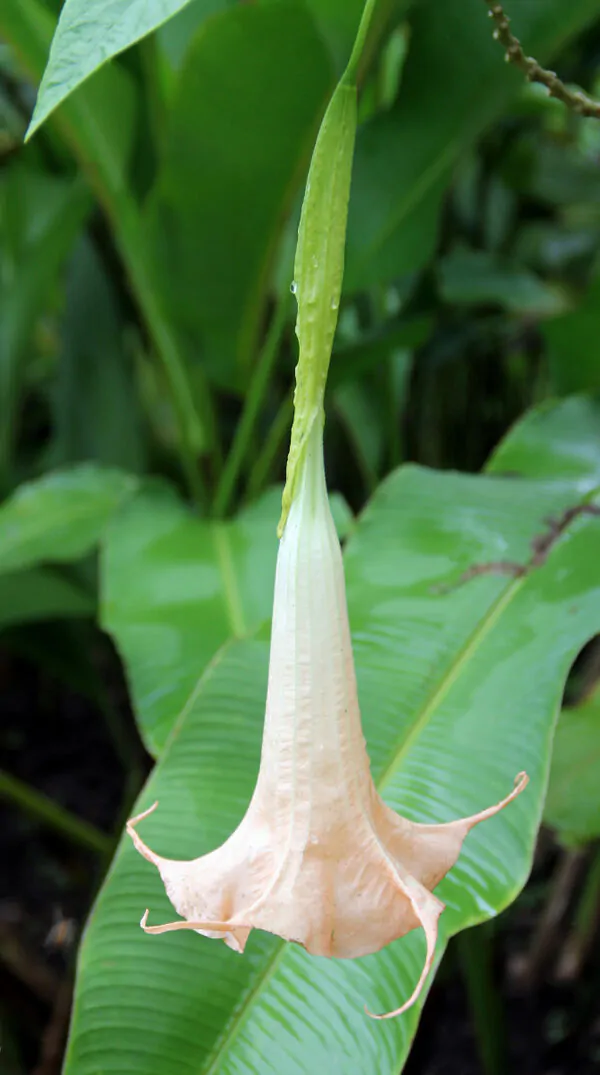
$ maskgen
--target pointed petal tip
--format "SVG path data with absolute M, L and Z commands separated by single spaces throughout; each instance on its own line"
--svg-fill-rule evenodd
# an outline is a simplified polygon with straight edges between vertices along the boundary
M 526 787 L 529 782 L 529 777 L 526 771 L 522 771 L 517 774 L 514 781 L 515 787 L 512 795 L 519 794 Z
M 156 801 L 148 809 L 130 819 L 126 823 L 126 831 L 131 838 L 137 851 L 147 860 L 158 868 L 164 860 L 150 849 L 144 842 L 136 831 L 136 825 L 155 811 L 158 805 L 158 801 Z
M 369 1017 L 376 1020 L 384 1020 L 398 1017 L 412 1007 L 421 994 L 434 960 L 437 935 L 437 915 L 426 916 L 414 900 L 413 905 L 426 935 L 427 949 L 425 962 L 418 982 L 411 996 L 398 1009 L 385 1013 L 374 1013 L 365 1004 L 364 1011 Z M 529 775 L 524 771 L 520 771 L 515 778 L 513 789 L 509 795 L 497 804 L 467 820 L 475 824 L 488 817 L 492 816 L 516 798 L 525 788 L 529 782 Z
M 147 925 L 149 915 L 149 911 L 147 908 L 139 924 L 146 934 L 157 935 L 168 932 L 184 930 L 191 930 L 203 932 L 218 932 L 227 933 L 231 932 L 239 925 L 238 923 L 215 921 L 210 920 L 194 921 L 183 919 L 153 926 Z
M 428 892 L 424 893 L 426 899 L 418 898 L 418 893 L 408 891 L 408 894 L 417 917 L 425 935 L 426 945 L 425 961 L 418 981 L 410 997 L 398 1008 L 386 1013 L 373 1013 L 365 1004 L 365 1012 L 371 1019 L 382 1020 L 394 1018 L 402 1014 L 410 1008 L 418 999 L 423 990 L 434 961 L 436 948 L 438 927 L 438 920 L 445 906 L 439 899 Z
M 150 815 L 155 811 L 159 804 L 157 799 L 151 806 L 144 811 L 129 819 L 126 823 L 127 830 L 134 827 L 141 821 Z
M 427 941 L 427 950 L 426 957 L 422 971 L 416 986 L 410 997 L 398 1008 L 386 1013 L 374 1013 L 365 1005 L 364 1010 L 370 1018 L 380 1021 L 398 1017 L 412 1007 L 421 994 L 425 985 L 434 960 L 437 935 L 437 927 L 435 923 L 423 923 L 423 928 L 425 932 Z

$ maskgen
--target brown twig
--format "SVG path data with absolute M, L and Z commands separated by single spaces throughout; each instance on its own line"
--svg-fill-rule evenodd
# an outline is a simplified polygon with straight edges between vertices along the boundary
M 554 72 L 544 68 L 533 58 L 526 55 L 519 40 L 510 30 L 510 20 L 500 3 L 485 0 L 489 16 L 495 24 L 494 37 L 504 48 L 506 60 L 521 69 L 529 80 L 544 85 L 551 96 L 563 102 L 566 106 L 582 116 L 600 119 L 600 103 L 581 91 L 568 88 Z

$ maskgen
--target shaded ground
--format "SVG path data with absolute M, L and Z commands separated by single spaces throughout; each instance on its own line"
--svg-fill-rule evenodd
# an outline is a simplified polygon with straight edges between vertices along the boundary
M 547 833 L 539 848 L 533 879 L 525 895 L 500 920 L 493 932 L 470 931 L 467 952 L 458 945 L 451 949 L 429 999 L 405 1075 L 484 1075 L 478 1051 L 474 1009 L 469 1001 L 463 972 L 465 958 L 491 957 L 492 998 L 485 996 L 485 981 L 475 984 L 476 999 L 488 1007 L 488 1046 L 497 1041 L 488 1075 L 518 1072 L 522 1075 L 591 1075 L 600 1071 L 600 945 L 589 945 L 575 980 L 556 982 L 556 957 L 568 932 L 562 919 L 540 938 L 541 913 L 555 894 L 558 872 L 568 875 L 565 907 L 576 900 L 587 865 L 560 854 Z M 77 939 L 106 866 L 103 855 L 57 833 L 19 807 L 0 800 L 0 1011 L 2 1023 L 2 1075 L 58 1075 L 70 1008 L 72 975 Z M 0 766 L 109 835 L 119 830 L 133 788 L 124 786 L 123 747 L 134 750 L 140 774 L 147 765 L 140 747 L 135 747 L 134 730 L 116 660 L 102 643 L 98 658 L 103 675 L 113 684 L 110 701 L 118 730 L 91 700 L 41 671 L 38 665 L 8 650 L 0 650 Z M 533 972 L 535 984 L 523 984 L 523 971 Z

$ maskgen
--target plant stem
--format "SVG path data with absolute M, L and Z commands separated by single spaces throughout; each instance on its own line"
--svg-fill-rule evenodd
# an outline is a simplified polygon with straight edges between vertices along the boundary
M 483 1072 L 487 1075 L 503 1075 L 508 1070 L 505 1046 L 505 1034 L 503 1012 L 493 977 L 493 944 L 489 926 L 485 925 L 474 929 L 468 929 L 459 934 L 455 940 L 459 962 L 465 986 Z
M 506 60 L 520 68 L 529 80 L 544 85 L 548 90 L 550 95 L 560 100 L 569 108 L 583 116 L 600 119 L 600 103 L 581 91 L 569 89 L 555 73 L 542 67 L 533 57 L 526 56 L 520 41 L 510 30 L 510 20 L 500 3 L 485 0 L 489 16 L 495 23 L 494 38 L 504 47 Z
M 269 383 L 289 313 L 289 295 L 285 293 L 279 299 L 253 374 L 241 417 L 234 438 L 216 493 L 213 508 L 214 514 L 218 517 L 224 516 L 229 509 L 234 491 L 255 430 L 257 421 Z
M 372 17 L 378 4 L 378 0 L 366 0 L 356 36 L 349 61 L 345 70 L 342 80 L 349 83 L 354 83 L 357 81 L 359 65 L 362 57 L 367 39 Z
M 250 500 L 256 497 L 269 480 L 275 460 L 288 434 L 293 411 L 293 395 L 291 390 L 282 403 L 272 424 L 262 449 L 254 463 L 250 474 L 245 499 Z
M 30 815 L 81 846 L 107 857 L 112 853 L 114 844 L 113 840 L 94 826 L 78 818 L 43 794 L 4 771 L 0 769 L 0 797 L 17 805 Z

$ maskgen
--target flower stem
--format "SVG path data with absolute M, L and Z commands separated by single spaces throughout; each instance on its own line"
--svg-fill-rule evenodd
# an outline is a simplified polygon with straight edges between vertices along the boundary
M 373 14 L 378 4 L 379 0 L 366 0 L 356 36 L 349 61 L 342 77 L 342 81 L 353 84 L 357 81 L 359 65 L 364 51 Z

